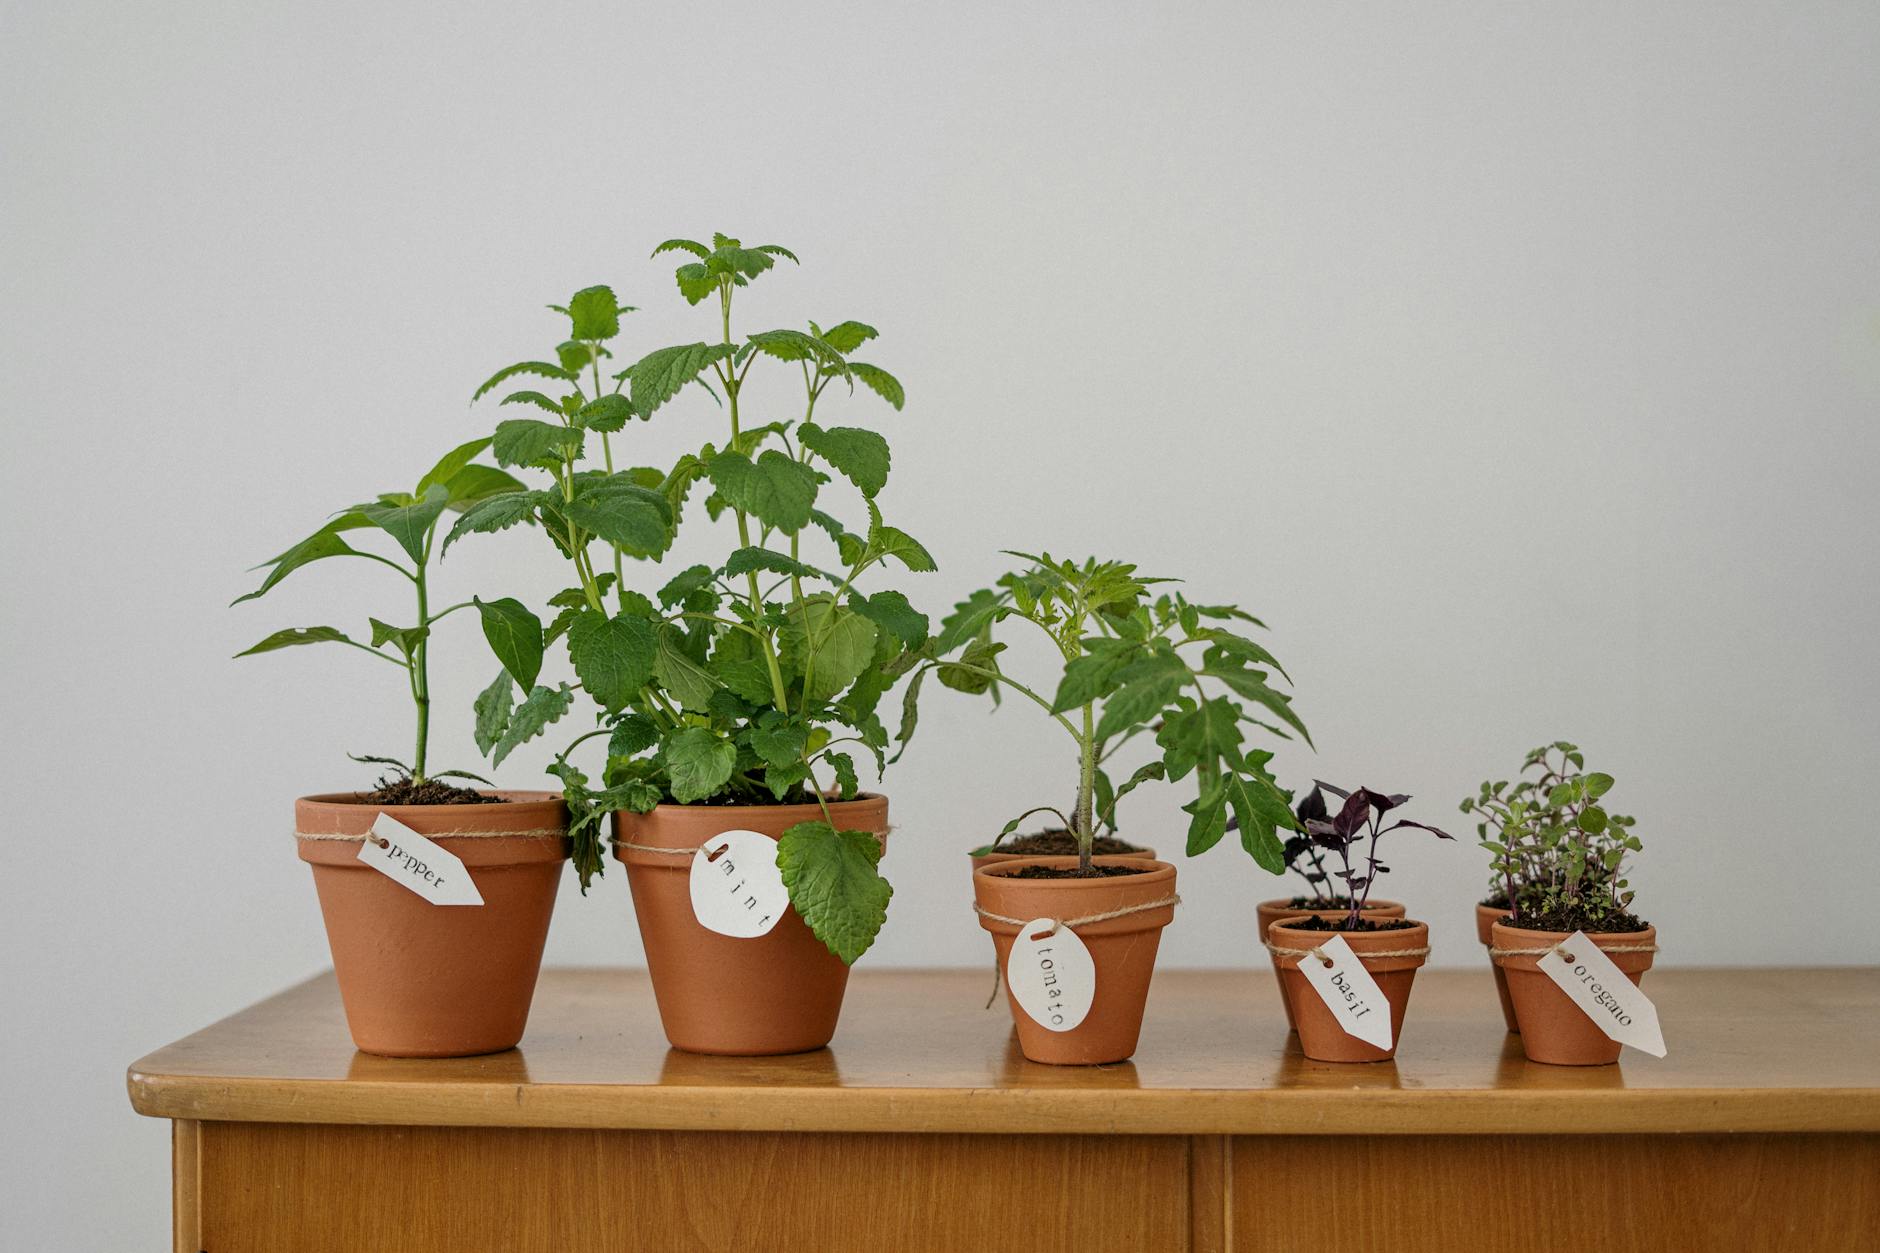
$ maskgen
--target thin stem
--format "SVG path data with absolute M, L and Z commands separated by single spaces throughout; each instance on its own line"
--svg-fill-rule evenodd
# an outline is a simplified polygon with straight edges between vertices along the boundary
M 416 742 L 413 767 L 413 781 L 420 783 L 425 780 L 430 708 L 428 684 L 428 632 L 419 637 L 413 651 L 411 668 L 414 700 L 416 705 Z M 427 573 L 425 564 L 420 562 L 415 581 L 418 623 L 429 623 Z M 428 560 L 431 539 L 436 535 L 433 530 L 426 540 L 425 555 Z
M 1090 872 L 1094 842 L 1093 801 L 1096 766 L 1094 747 L 1094 701 L 1084 704 L 1082 713 L 1083 733 L 1079 739 L 1080 753 L 1080 773 L 1076 817 L 1076 837 L 1078 845 L 1080 874 Z

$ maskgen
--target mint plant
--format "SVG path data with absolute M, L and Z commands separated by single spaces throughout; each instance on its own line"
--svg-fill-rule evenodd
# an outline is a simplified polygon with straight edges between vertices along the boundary
M 1506 904 L 1516 925 L 1551 930 L 1637 930 L 1642 926 L 1628 912 L 1634 895 L 1624 875 L 1625 858 L 1643 847 L 1633 830 L 1635 818 L 1610 812 L 1601 802 L 1616 782 L 1610 774 L 1584 771 L 1584 754 L 1572 743 L 1557 741 L 1529 752 L 1520 775 L 1516 779 L 1482 783 L 1476 795 L 1461 802 L 1461 813 L 1476 815 L 1481 846 L 1490 853 L 1497 904 Z
M 494 377 L 484 391 L 521 372 L 550 377 L 569 388 L 559 399 L 527 392 L 520 401 L 559 415 L 520 445 L 557 478 L 556 487 L 464 519 L 459 530 L 494 530 L 523 521 L 540 525 L 574 563 L 578 583 L 553 599 L 559 614 L 541 633 L 548 642 L 565 635 L 576 676 L 598 707 L 598 726 L 572 742 L 552 766 L 571 802 L 582 882 L 601 870 L 598 820 L 612 810 L 646 811 L 658 804 L 819 804 L 824 818 L 791 827 L 779 840 L 778 862 L 798 913 L 833 953 L 850 963 L 869 947 L 882 924 L 891 889 L 877 869 L 881 846 L 872 833 L 840 829 L 827 802 L 859 795 L 856 752 L 867 752 L 883 770 L 889 738 L 876 706 L 928 641 L 928 620 L 897 590 L 862 591 L 860 584 L 892 564 L 917 573 L 935 568 L 924 546 L 884 521 L 878 502 L 891 469 L 888 442 L 874 430 L 815 421 L 858 382 L 898 411 L 905 393 L 891 373 L 852 357 L 877 331 L 855 320 L 738 334 L 733 321 L 735 292 L 795 255 L 773 244 L 752 248 L 717 234 L 710 245 L 670 239 L 653 252 L 688 255 L 674 277 L 686 301 L 715 310 L 714 338 L 657 349 L 601 382 L 600 355 L 618 323 L 575 324 L 573 358 L 521 363 Z M 647 420 L 694 384 L 717 403 L 726 422 L 722 438 L 681 456 L 669 470 L 614 470 L 603 430 L 604 470 L 579 470 L 587 411 Z M 678 571 L 651 597 L 626 588 L 621 558 L 662 555 L 697 490 L 709 521 L 730 521 L 737 538 L 723 560 Z M 753 423 L 746 416 L 759 365 L 800 385 L 801 418 Z M 479 734 L 487 741 L 501 725 L 515 672 L 508 670 L 479 702 Z M 823 507 L 838 476 L 852 488 L 868 521 L 854 530 Z M 568 759 L 575 746 L 605 737 L 607 763 L 597 783 Z M 595 538 L 615 547 L 610 571 L 578 555 Z M 639 528 L 594 524 L 628 506 Z M 517 456 L 499 428 L 498 458 Z
M 483 800 L 481 795 L 459 788 L 432 786 L 438 779 L 463 778 L 488 783 L 479 776 L 457 770 L 429 771 L 428 761 L 431 698 L 428 659 L 434 625 L 457 611 L 479 605 L 488 626 L 491 616 L 506 618 L 527 612 L 517 601 L 462 601 L 434 611 L 430 603 L 430 566 L 439 524 L 448 512 L 465 513 L 520 486 L 511 474 L 474 460 L 492 443 L 480 438 L 449 451 L 407 492 L 387 493 L 339 512 L 311 535 L 256 568 L 268 570 L 260 586 L 231 603 L 237 604 L 264 596 L 291 574 L 315 562 L 342 557 L 362 558 L 394 569 L 410 582 L 415 602 L 412 623 L 404 627 L 369 617 L 369 644 L 329 625 L 280 629 L 236 656 L 248 656 L 300 645 L 331 643 L 350 647 L 403 669 L 415 710 L 415 742 L 410 763 L 384 756 L 355 756 L 355 760 L 391 766 L 397 775 L 374 796 L 383 803 L 432 803 L 442 800 Z M 390 538 L 409 563 L 348 543 L 347 534 L 374 528 Z
M 1352 792 L 1317 781 L 1297 812 L 1313 845 L 1337 855 L 1341 868 L 1329 874 L 1343 883 L 1347 916 L 1341 926 L 1347 930 L 1357 930 L 1371 891 L 1378 877 L 1391 869 L 1379 860 L 1377 849 L 1381 836 L 1405 828 L 1422 829 L 1446 841 L 1455 838 L 1434 826 L 1401 817 L 1385 826 L 1383 817 L 1409 801 L 1409 795 L 1386 794 L 1362 787 Z M 1329 793 L 1344 801 L 1337 813 L 1331 815 L 1321 793 Z
M 1034 813 L 1054 814 L 1077 841 L 1080 874 L 1090 874 L 1093 843 L 1101 830 L 1114 831 L 1116 804 L 1145 781 L 1195 779 L 1186 851 L 1195 856 L 1219 842 L 1233 823 L 1254 860 L 1274 874 L 1285 868 L 1278 830 L 1296 826 L 1288 801 L 1267 769 L 1272 753 L 1243 743 L 1249 731 L 1311 739 L 1291 706 L 1291 697 L 1269 685 L 1270 671 L 1285 672 L 1265 648 L 1223 624 L 1264 624 L 1232 605 L 1197 605 L 1176 592 L 1151 596 L 1150 587 L 1170 580 L 1142 577 L 1131 564 L 1011 553 L 1028 564 L 958 604 L 905 692 L 902 740 L 915 730 L 920 685 L 930 671 L 947 687 L 976 694 L 1016 693 L 1040 708 L 1074 743 L 1078 762 L 1076 798 L 1070 815 L 1048 805 L 1030 808 L 1006 824 L 1001 839 Z M 1042 630 L 1063 661 L 1055 692 L 1049 696 L 1005 673 L 999 660 L 1006 647 L 993 629 L 1010 618 Z M 1145 734 L 1152 735 L 1158 752 L 1117 785 L 1109 768 L 1118 752 Z M 1258 717 L 1235 696 L 1262 712 Z

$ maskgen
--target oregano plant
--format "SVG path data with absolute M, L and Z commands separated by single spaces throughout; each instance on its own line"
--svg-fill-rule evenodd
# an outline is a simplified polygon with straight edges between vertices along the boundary
M 1036 813 L 1054 814 L 1077 842 L 1080 873 L 1090 873 L 1093 846 L 1100 830 L 1114 831 L 1116 804 L 1144 782 L 1195 780 L 1186 851 L 1195 856 L 1218 843 L 1233 824 L 1245 848 L 1262 867 L 1279 874 L 1285 863 L 1278 831 L 1296 825 L 1288 801 L 1267 768 L 1273 753 L 1246 744 L 1249 732 L 1310 739 L 1287 694 L 1270 685 L 1271 674 L 1285 674 L 1269 651 L 1228 624 L 1264 625 L 1235 606 L 1195 604 L 1177 592 L 1152 594 L 1151 587 L 1170 581 L 1140 576 L 1133 564 L 1013 553 L 1027 564 L 961 602 L 943 623 L 931 657 L 915 673 L 904 698 L 903 740 L 915 730 L 920 685 L 930 671 L 946 686 L 970 693 L 1014 693 L 1037 706 L 1067 735 L 1077 755 L 1077 786 L 1071 812 L 1035 805 L 1006 824 L 1000 839 Z M 1008 620 L 1023 621 L 1048 637 L 1063 665 L 1052 694 L 1010 676 L 1000 660 L 1008 645 L 994 629 Z M 1156 753 L 1118 784 L 1112 774 L 1118 754 L 1145 735 L 1153 738 Z
M 1567 741 L 1557 741 L 1530 751 L 1516 779 L 1481 783 L 1476 796 L 1463 800 L 1460 811 L 1477 817 L 1481 846 L 1491 854 L 1491 904 L 1507 906 L 1517 925 L 1550 930 L 1635 930 L 1643 926 L 1628 913 L 1634 893 L 1624 875 L 1626 858 L 1643 847 L 1633 830 L 1635 818 L 1611 812 L 1602 801 L 1616 783 L 1610 774 L 1585 771 L 1583 751 Z
M 359 558 L 393 569 L 408 581 L 414 604 L 408 626 L 369 617 L 369 636 L 360 640 L 333 626 L 298 627 L 279 630 L 236 656 L 248 656 L 306 644 L 341 644 L 403 669 L 415 712 L 415 734 L 410 761 L 379 755 L 355 755 L 355 760 L 390 766 L 396 773 L 376 794 L 385 803 L 428 803 L 441 800 L 481 800 L 481 796 L 434 782 L 449 777 L 488 781 L 462 770 L 431 771 L 427 760 L 431 709 L 429 653 L 434 626 L 453 613 L 479 605 L 486 617 L 507 618 L 528 613 L 518 601 L 462 601 L 437 609 L 431 604 L 430 571 L 440 524 L 447 515 L 475 510 L 481 503 L 521 487 L 506 471 L 475 461 L 492 441 L 478 438 L 449 451 L 408 492 L 386 493 L 338 512 L 311 535 L 257 567 L 267 571 L 260 586 L 232 602 L 237 604 L 264 596 L 293 573 L 313 563 L 336 558 Z M 391 556 L 353 545 L 347 537 L 374 530 L 392 541 Z

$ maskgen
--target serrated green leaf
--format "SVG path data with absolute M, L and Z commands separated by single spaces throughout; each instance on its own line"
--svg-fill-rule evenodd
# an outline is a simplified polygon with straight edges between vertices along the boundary
M 706 468 L 717 492 L 731 506 L 787 534 L 794 534 L 810 522 L 811 507 L 818 493 L 815 471 L 773 448 L 762 452 L 755 461 L 738 452 L 722 452 L 713 457 Z
M 589 402 L 575 413 L 573 422 L 581 428 L 603 433 L 614 433 L 622 429 L 628 420 L 636 416 L 627 398 L 615 393 L 607 393 Z
M 681 602 L 694 592 L 711 587 L 715 579 L 714 571 L 706 565 L 694 565 L 682 571 L 666 583 L 657 593 L 661 607 L 669 608 Z
M 1273 874 L 1283 874 L 1286 868 L 1284 846 L 1277 834 L 1272 804 L 1257 794 L 1268 785 L 1258 780 L 1250 781 L 1233 770 L 1224 774 L 1227 801 L 1236 819 L 1243 847 L 1262 868 Z M 1289 813 L 1282 801 L 1278 807 L 1280 814 Z
M 1217 778 L 1211 781 L 1204 779 L 1201 785 L 1202 789 L 1196 800 L 1182 808 L 1192 815 L 1187 835 L 1186 855 L 1197 856 L 1211 848 L 1224 836 L 1226 828 L 1226 787 L 1223 781 Z
M 808 728 L 800 722 L 777 715 L 769 724 L 752 727 L 750 737 L 753 750 L 770 766 L 785 766 L 800 759 L 806 751 L 808 739 Z
M 580 340 L 604 340 L 612 338 L 619 333 L 619 307 L 614 293 L 610 287 L 601 285 L 587 288 L 575 293 L 568 305 L 573 337 Z
M 831 347 L 845 355 L 854 351 L 867 341 L 877 337 L 879 332 L 871 326 L 855 321 L 844 321 L 821 333 L 820 338 Z
M 702 260 L 708 256 L 710 251 L 705 245 L 688 239 L 676 238 L 666 240 L 656 247 L 650 255 L 656 257 L 668 251 L 684 251 Z
M 904 407 L 905 393 L 901 383 L 892 375 L 878 367 L 868 363 L 850 362 L 848 368 L 850 374 L 861 381 L 898 411 Z
M 517 467 L 555 468 L 561 464 L 565 456 L 579 458 L 582 449 L 583 433 L 577 428 L 525 418 L 505 420 L 497 424 L 493 440 L 493 454 L 499 465 Z
M 579 615 L 568 630 L 569 655 L 584 690 L 610 713 L 620 710 L 652 680 L 658 652 L 655 625 L 646 619 L 625 614 L 610 618 L 590 610 Z
M 823 759 L 829 764 L 836 777 L 838 793 L 842 800 L 853 800 L 859 791 L 859 782 L 853 759 L 846 753 L 830 752 L 825 754 Z
M 662 348 L 648 354 L 623 373 L 629 384 L 630 401 L 636 416 L 648 417 L 695 379 L 710 365 L 734 355 L 735 347 L 728 344 L 710 344 L 701 342 Z
M 806 422 L 797 428 L 797 437 L 801 444 L 823 458 L 830 466 L 849 479 L 866 496 L 872 498 L 884 487 L 890 470 L 891 458 L 887 441 L 877 433 L 862 428 L 844 427 L 825 428 Z
M 795 674 L 805 676 L 805 694 L 812 700 L 829 700 L 853 683 L 873 657 L 877 629 L 874 623 L 823 595 L 803 598 L 780 633 L 783 663 Z
M 765 571 L 800 577 L 815 577 L 834 582 L 840 582 L 829 574 L 787 556 L 762 547 L 750 546 L 733 551 L 722 570 L 727 577 L 734 577 L 752 571 Z
M 476 390 L 473 396 L 473 403 L 509 379 L 524 373 L 571 383 L 576 382 L 576 375 L 571 369 L 542 361 L 524 361 L 505 367 L 498 371 Z
M 508 726 L 491 754 L 492 763 L 498 765 L 517 747 L 538 735 L 567 712 L 572 702 L 573 690 L 564 683 L 555 688 L 538 686 L 531 691 L 526 699 L 513 710 Z
M 707 727 L 688 727 L 666 741 L 662 751 L 673 798 L 684 805 L 711 799 L 729 780 L 737 758 L 736 746 Z
M 868 597 L 852 596 L 848 604 L 852 610 L 876 624 L 911 648 L 917 647 L 927 638 L 929 623 L 927 616 L 912 607 L 905 595 L 897 591 L 886 590 Z
M 915 572 L 931 572 L 937 568 L 933 558 L 923 546 L 911 536 L 897 528 L 885 525 L 876 525 L 871 528 L 868 543 L 868 555 L 872 557 L 891 558 L 900 562 L 909 570 Z
M 447 535 L 441 550 L 445 553 L 460 535 L 471 533 L 485 533 L 499 531 L 522 522 L 533 522 L 540 499 L 539 492 L 521 491 L 492 496 L 472 506 L 462 514 Z
M 487 756 L 507 731 L 513 707 L 512 681 L 508 671 L 503 669 L 484 691 L 475 698 L 473 709 L 475 717 L 474 738 L 479 753 Z
M 703 712 L 720 684 L 713 674 L 685 653 L 677 630 L 667 626 L 659 632 L 655 662 L 655 674 L 662 688 L 679 702 L 682 708 L 691 712 Z
M 586 531 L 636 557 L 657 557 L 665 552 L 672 540 L 671 513 L 666 499 L 660 492 L 620 480 L 622 476 L 615 476 L 586 489 L 563 508 L 567 518 Z
M 480 614 L 483 632 L 493 652 L 522 691 L 531 691 L 539 675 L 544 653 L 543 628 L 538 618 L 518 600 L 506 597 L 488 602 L 473 597 L 473 602 Z
M 1204 666 L 1201 673 L 1221 679 L 1234 692 L 1265 707 L 1298 733 L 1309 746 L 1313 742 L 1304 724 L 1292 710 L 1290 697 L 1267 686 L 1261 672 L 1235 665 L 1217 664 Z
M 524 484 L 506 471 L 484 464 L 471 464 L 461 468 L 444 482 L 448 497 L 448 508 L 461 512 L 478 503 L 495 496 L 524 489 Z
M 561 418 L 567 415 L 568 406 L 557 400 L 539 391 L 526 389 L 510 393 L 500 401 L 499 405 L 521 404 L 535 407 Z
M 788 829 L 778 841 L 778 865 L 794 906 L 814 934 L 840 959 L 850 965 L 871 947 L 883 924 L 893 889 L 877 870 L 881 849 L 874 834 L 858 831 L 837 831 L 824 821 L 800 823 Z
M 614 724 L 607 749 L 609 758 L 630 758 L 656 745 L 659 739 L 659 729 L 652 719 L 638 714 L 626 714 Z

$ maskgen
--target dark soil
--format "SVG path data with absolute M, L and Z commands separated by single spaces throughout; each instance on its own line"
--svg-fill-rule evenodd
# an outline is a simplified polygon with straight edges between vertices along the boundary
M 1335 897 L 1328 900 L 1309 896 L 1295 896 L 1286 903 L 1290 908 L 1318 909 L 1349 909 L 1351 903 L 1348 897 Z
M 974 851 L 974 856 L 992 852 L 1032 856 L 1075 855 L 1078 851 L 1074 835 L 1069 831 L 1058 829 L 1018 837 L 996 845 L 988 845 Z M 1108 855 L 1144 852 L 1143 848 L 1112 837 L 1097 837 L 1093 843 L 1093 853 L 1100 855 Z
M 1503 920 L 1505 924 L 1529 930 L 1564 932 L 1584 931 L 1588 933 L 1630 933 L 1644 931 L 1650 924 L 1629 913 L 1618 911 L 1595 914 L 1583 908 L 1563 907 L 1548 911 L 1524 911 L 1517 920 Z
M 1289 919 L 1277 924 L 1288 928 L 1309 931 L 1362 932 L 1387 931 L 1411 928 L 1417 924 L 1407 919 L 1360 917 L 1355 925 L 1351 925 L 1349 918 L 1328 919 L 1316 916 L 1308 916 L 1300 918 Z
M 1117 865 L 1094 865 L 1087 870 L 1081 870 L 1076 867 L 1028 866 L 1004 877 L 1016 879 L 1052 879 L 1113 877 L 1149 873 L 1152 867 L 1115 864 Z
M 1506 892 L 1498 892 L 1481 901 L 1480 904 L 1484 906 L 1505 911 L 1509 908 L 1510 903 Z
M 427 805 L 505 803 L 500 797 L 488 795 L 466 788 L 452 785 L 433 778 L 419 783 L 407 776 L 394 779 L 381 779 L 376 790 L 358 794 L 358 803 L 369 805 Z

